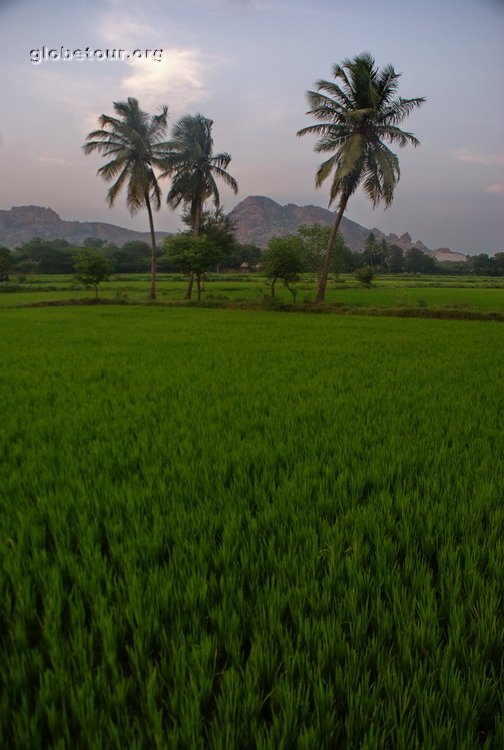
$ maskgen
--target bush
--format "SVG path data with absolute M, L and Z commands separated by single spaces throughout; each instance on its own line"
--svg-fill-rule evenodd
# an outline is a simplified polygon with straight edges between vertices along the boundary
M 372 268 L 368 264 L 356 270 L 354 273 L 355 278 L 365 287 L 370 287 L 372 281 L 374 277 L 374 273 Z

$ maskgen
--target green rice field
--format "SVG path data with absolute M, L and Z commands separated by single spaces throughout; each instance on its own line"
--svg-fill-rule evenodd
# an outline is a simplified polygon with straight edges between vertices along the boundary
M 422 309 L 431 310 L 504 314 L 504 279 L 499 277 L 433 276 L 378 276 L 371 288 L 365 289 L 349 274 L 329 281 L 326 298 L 327 304 L 338 304 L 355 311 L 370 309 Z M 71 276 L 41 276 L 29 277 L 24 283 L 17 283 L 14 276 L 10 285 L 0 285 L 0 307 L 30 304 L 35 302 L 72 299 L 93 299 L 95 290 L 86 290 L 75 283 Z M 236 303 L 259 304 L 268 299 L 271 290 L 267 279 L 257 274 L 209 276 L 202 297 L 204 304 L 224 305 Z M 100 297 L 128 303 L 146 302 L 151 281 L 147 275 L 117 275 L 100 285 Z M 181 302 L 187 289 L 187 279 L 180 275 L 160 274 L 158 282 L 158 302 L 163 303 Z M 295 286 L 297 293 L 297 305 L 313 302 L 316 290 L 316 279 L 306 274 Z M 292 303 L 292 296 L 280 281 L 275 291 L 279 301 Z
M 260 311 L 140 306 L 17 308 L 31 292 L 0 294 L 0 747 L 18 750 L 72 749 L 353 750 L 497 750 L 504 747 L 504 440 L 504 326 L 495 322 L 325 315 L 294 315 Z M 406 291 L 385 286 L 374 289 L 332 290 L 330 294 L 411 294 L 432 304 L 471 304 L 482 310 L 503 310 L 503 289 L 463 289 L 422 288 Z

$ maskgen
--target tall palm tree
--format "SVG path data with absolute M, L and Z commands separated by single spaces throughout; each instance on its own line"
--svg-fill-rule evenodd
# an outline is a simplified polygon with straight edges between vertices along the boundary
M 322 267 L 316 301 L 323 304 L 334 241 L 349 199 L 361 183 L 374 208 L 382 199 L 387 207 L 392 202 L 394 189 L 400 177 L 399 160 L 386 144 L 394 144 L 401 147 L 411 144 L 416 147 L 419 143 L 414 134 L 401 130 L 398 126 L 413 110 L 424 102 L 425 98 L 404 99 L 397 95 L 399 75 L 390 64 L 380 70 L 375 67 L 375 61 L 369 53 L 364 53 L 333 67 L 334 82 L 321 80 L 316 83 L 317 91 L 306 92 L 311 108 L 307 113 L 319 122 L 298 131 L 297 135 L 315 134 L 321 136 L 314 151 L 333 154 L 321 164 L 316 174 L 316 186 L 320 187 L 332 172 L 329 206 L 337 200 L 338 206 Z
M 165 170 L 161 177 L 171 176 L 172 180 L 171 188 L 167 196 L 167 204 L 174 209 L 183 204 L 189 211 L 192 235 L 199 236 L 203 207 L 206 200 L 211 199 L 217 209 L 221 203 L 216 178 L 220 178 L 236 195 L 239 188 L 235 180 L 226 170 L 231 160 L 231 156 L 225 152 L 213 155 L 212 121 L 199 114 L 183 116 L 173 127 L 172 138 L 169 143 L 170 153 L 165 162 Z M 186 299 L 191 299 L 193 276 L 191 273 Z
M 156 243 L 152 209 L 159 210 L 161 203 L 161 193 L 154 168 L 162 169 L 168 152 L 166 137 L 168 110 L 167 106 L 162 106 L 158 115 L 149 115 L 140 109 L 138 101 L 134 98 L 128 98 L 127 102 L 113 102 L 117 117 L 102 114 L 99 119 L 101 129 L 90 132 L 83 147 L 86 155 L 96 151 L 113 158 L 97 171 L 108 182 L 117 178 L 107 194 L 109 206 L 113 206 L 116 198 L 123 187 L 127 188 L 127 205 L 132 216 L 145 206 L 148 213 L 152 246 L 150 299 L 156 299 Z

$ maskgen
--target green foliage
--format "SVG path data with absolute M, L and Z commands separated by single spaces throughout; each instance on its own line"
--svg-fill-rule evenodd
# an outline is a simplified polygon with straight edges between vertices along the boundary
M 336 233 L 349 199 L 361 184 L 374 207 L 381 201 L 390 206 L 400 174 L 398 157 L 387 146 L 396 145 L 401 148 L 409 144 L 416 146 L 419 142 L 413 134 L 402 130 L 398 126 L 413 110 L 424 102 L 424 98 L 404 99 L 397 95 L 399 75 L 390 64 L 379 70 L 370 53 L 364 53 L 333 67 L 334 82 L 323 80 L 317 81 L 317 90 L 307 92 L 311 108 L 308 113 L 318 122 L 298 131 L 298 136 L 314 134 L 320 137 L 314 149 L 320 153 L 331 153 L 330 157 L 320 165 L 316 175 L 316 186 L 320 187 L 332 174 L 329 205 L 337 200 L 338 206 L 334 228 Z M 317 301 L 323 303 L 332 249 L 329 245 L 320 280 Z
M 357 269 L 354 273 L 355 278 L 365 287 L 369 287 L 374 277 L 374 272 L 373 268 L 369 265 L 365 265 Z
M 487 254 L 484 253 L 470 257 L 469 262 L 471 265 L 471 272 L 477 275 L 491 276 L 496 275 L 497 268 L 495 259 Z
M 74 258 L 74 265 L 76 273 L 75 277 L 78 282 L 86 287 L 93 287 L 95 290 L 95 296 L 98 297 L 98 287 L 101 282 L 105 281 L 109 281 L 111 270 L 110 265 L 106 258 L 98 250 L 90 249 L 84 249 L 75 253 Z
M 388 262 L 388 269 L 390 273 L 401 273 L 404 269 L 404 253 L 403 249 L 399 246 L 395 244 L 391 244 L 389 247 Z
M 70 245 L 68 241 L 62 239 L 46 240 L 36 237 L 17 247 L 12 257 L 12 269 L 24 273 L 59 274 L 73 273 L 73 258 L 76 248 Z
M 98 249 L 102 248 L 106 245 L 106 241 L 99 238 L 93 237 L 86 237 L 83 242 L 83 247 Z
M 262 263 L 262 269 L 267 278 L 271 280 L 271 294 L 273 299 L 275 296 L 275 284 L 278 279 L 282 279 L 285 286 L 289 289 L 295 301 L 296 292 L 290 285 L 299 280 L 299 276 L 305 268 L 306 257 L 305 252 L 305 247 L 302 238 L 295 235 L 282 237 L 274 238 L 269 241 L 268 245 L 263 254 Z
M 413 273 L 436 273 L 437 267 L 435 259 L 425 253 L 420 249 L 416 247 L 411 247 L 405 252 L 404 268 L 406 272 Z
M 209 271 L 216 268 L 222 258 L 222 250 L 205 235 L 196 236 L 184 233 L 165 238 L 164 243 L 165 252 L 171 264 L 185 273 L 195 275 L 197 279 L 198 293 L 198 300 L 201 300 L 201 283 L 203 275 Z
M 205 200 L 212 199 L 216 208 L 219 208 L 220 200 L 216 179 L 220 179 L 236 194 L 239 189 L 235 179 L 226 171 L 232 156 L 224 152 L 214 155 L 212 133 L 213 121 L 198 113 L 197 115 L 185 115 L 173 127 L 169 144 L 170 152 L 163 163 L 164 171 L 161 177 L 169 176 L 171 180 L 171 187 L 167 197 L 168 204 L 173 208 L 183 205 L 189 213 L 189 222 L 194 236 L 199 234 Z
M 320 274 L 323 260 L 326 252 L 331 230 L 331 226 L 314 225 L 300 225 L 297 230 L 298 235 L 302 237 L 303 241 L 305 258 L 304 267 L 305 271 Z M 337 274 L 354 270 L 354 264 L 351 251 L 340 232 L 338 232 L 334 242 L 334 247 L 331 258 L 330 271 Z
M 222 264 L 222 267 L 237 270 L 254 271 L 256 267 L 261 263 L 262 255 L 262 250 L 258 246 L 247 244 L 236 243 L 235 248 L 229 257 L 225 258 Z
M 478 323 L 128 307 L 1 311 L 0 316 L 2 351 L 0 461 L 0 747 L 14 750 L 48 748 L 272 748 L 407 750 L 411 748 L 485 750 L 502 747 L 502 698 L 504 519 L 502 500 L 502 326 Z
M 362 249 L 362 256 L 365 264 L 371 267 L 374 271 L 383 273 L 389 271 L 390 251 L 389 244 L 385 238 L 379 239 L 371 232 L 366 239 Z
M 495 274 L 498 276 L 504 276 L 504 252 L 499 252 L 494 255 L 494 264 Z
M 11 268 L 12 262 L 12 254 L 9 248 L 0 245 L 0 282 L 9 282 L 9 273 Z
M 85 155 L 97 152 L 112 159 L 100 168 L 97 173 L 107 182 L 115 181 L 109 190 L 107 195 L 109 206 L 112 207 L 117 197 L 124 187 L 127 191 L 126 203 L 132 216 L 143 207 L 147 208 L 152 241 L 151 256 L 151 278 L 150 299 L 156 299 L 156 262 L 157 258 L 152 209 L 159 210 L 161 203 L 161 193 L 155 169 L 164 169 L 165 161 L 169 153 L 169 146 L 164 140 L 166 134 L 168 106 L 161 106 L 159 114 L 151 116 L 140 109 L 138 101 L 134 98 L 128 98 L 127 102 L 114 102 L 114 109 L 117 116 L 101 115 L 99 121 L 101 128 L 88 134 L 83 148 Z
M 104 253 L 111 265 L 115 273 L 139 273 L 148 270 L 151 253 L 151 249 L 148 243 L 141 241 L 134 240 L 126 243 L 119 247 L 113 246 L 104 248 Z
M 222 257 L 220 261 L 223 267 L 238 267 L 229 265 L 238 252 L 239 246 L 235 237 L 236 227 L 236 222 L 228 215 L 224 214 L 223 210 L 220 206 L 213 211 L 203 211 L 201 217 L 199 228 L 199 233 L 205 235 L 215 246 L 219 247 Z M 185 210 L 183 217 L 183 221 L 188 227 L 192 229 L 192 219 L 190 210 Z

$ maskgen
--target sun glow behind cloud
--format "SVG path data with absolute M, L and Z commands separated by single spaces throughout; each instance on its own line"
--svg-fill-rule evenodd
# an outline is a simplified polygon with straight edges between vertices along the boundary
M 485 193 L 499 195 L 504 195 L 504 183 L 496 183 L 489 186 L 485 189 Z
M 470 147 L 463 147 L 458 149 L 455 155 L 458 160 L 480 165 L 495 166 L 500 166 L 504 165 L 504 153 L 500 153 L 484 154 Z
M 163 48 L 163 56 L 159 62 L 148 58 L 136 59 L 127 61 L 128 71 L 121 79 L 120 86 L 126 96 L 131 96 L 138 99 L 142 108 L 152 112 L 161 104 L 168 104 L 170 112 L 174 111 L 180 115 L 189 106 L 206 98 L 207 94 L 204 87 L 203 66 L 201 55 L 198 51 L 189 49 L 171 49 Z

